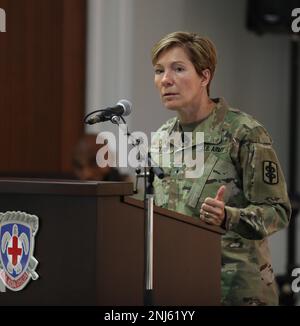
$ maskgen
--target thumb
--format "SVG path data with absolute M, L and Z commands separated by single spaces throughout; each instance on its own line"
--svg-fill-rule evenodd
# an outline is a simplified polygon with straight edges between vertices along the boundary
M 224 195 L 226 188 L 225 184 L 224 186 L 223 184 L 218 190 L 216 195 L 215 198 L 217 200 L 225 202 L 224 201 Z

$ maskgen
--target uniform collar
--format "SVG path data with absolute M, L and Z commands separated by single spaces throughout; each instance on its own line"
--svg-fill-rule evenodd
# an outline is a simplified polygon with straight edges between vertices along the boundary
M 212 144 L 219 144 L 222 139 L 222 127 L 224 120 L 229 108 L 224 98 L 218 98 L 213 100 L 216 104 L 213 110 L 210 115 L 195 128 L 193 132 L 193 144 L 191 145 L 196 145 L 196 132 L 204 132 L 204 142 Z M 169 135 L 174 131 L 180 131 L 179 122 L 178 118 L 174 118 L 170 126 L 169 131 Z

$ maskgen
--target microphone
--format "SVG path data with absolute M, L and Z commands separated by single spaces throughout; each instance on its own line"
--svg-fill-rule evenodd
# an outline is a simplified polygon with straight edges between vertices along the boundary
M 106 108 L 98 114 L 93 117 L 89 118 L 86 123 L 90 125 L 97 123 L 106 121 L 110 120 L 114 116 L 127 116 L 131 113 L 132 109 L 132 105 L 131 102 L 125 99 L 121 99 L 115 106 Z

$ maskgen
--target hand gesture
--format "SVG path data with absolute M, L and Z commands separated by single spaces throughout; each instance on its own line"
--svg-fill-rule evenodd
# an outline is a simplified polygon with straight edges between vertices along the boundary
M 220 226 L 222 224 L 225 217 L 225 210 L 224 195 L 226 188 L 223 184 L 218 190 L 216 195 L 215 198 L 207 197 L 201 207 L 200 212 L 200 219 L 209 224 Z

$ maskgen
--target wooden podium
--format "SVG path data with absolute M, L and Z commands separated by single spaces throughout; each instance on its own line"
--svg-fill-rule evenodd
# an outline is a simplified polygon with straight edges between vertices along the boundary
M 130 197 L 133 187 L 132 183 L 116 182 L 87 182 L 43 180 L 0 179 L 0 212 L 13 211 L 21 211 L 39 216 L 39 229 L 35 238 L 34 257 L 40 262 L 35 271 L 39 274 L 39 279 L 30 281 L 23 290 L 16 292 L 8 290 L 0 293 L 0 306 L 5 305 L 95 305 L 116 306 L 143 305 L 144 283 L 144 215 L 143 202 Z M 196 219 L 155 206 L 154 211 L 154 305 L 220 305 L 221 265 L 221 237 L 222 231 L 218 228 L 209 226 Z

